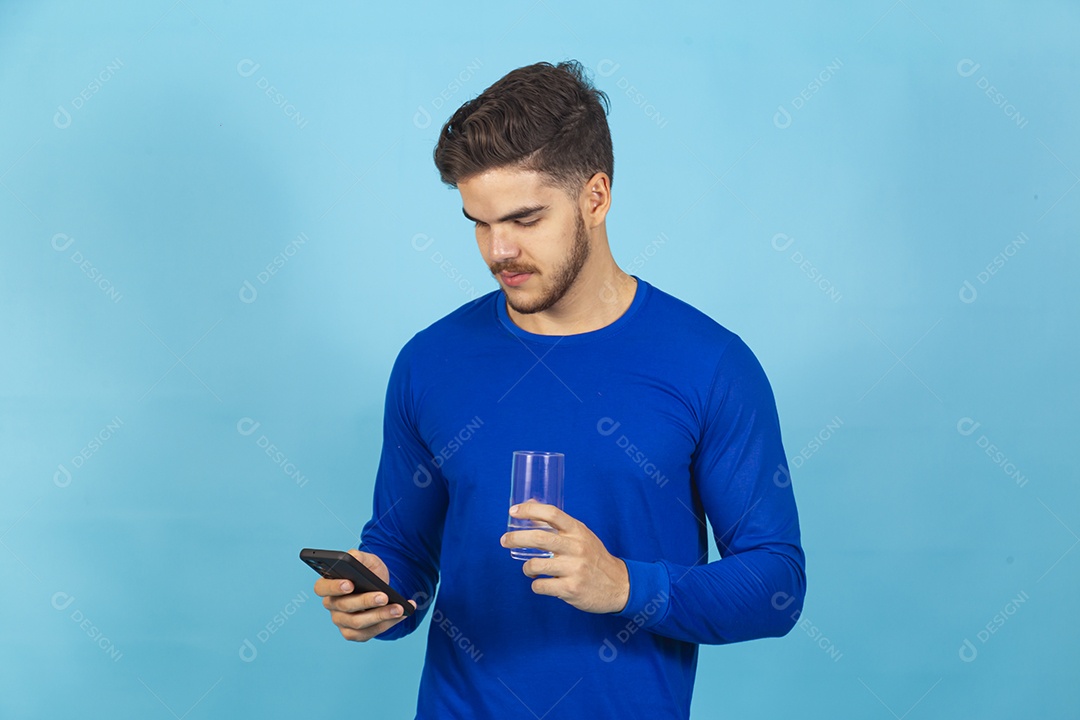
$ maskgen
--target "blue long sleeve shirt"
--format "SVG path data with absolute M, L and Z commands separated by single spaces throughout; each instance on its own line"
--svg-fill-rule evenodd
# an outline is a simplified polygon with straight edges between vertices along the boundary
M 565 718 L 688 718 L 699 644 L 721 644 L 786 634 L 796 622 L 805 592 L 805 574 L 797 514 L 772 389 L 755 355 L 739 337 L 696 309 L 639 278 L 632 305 L 615 322 L 592 332 L 566 336 L 536 335 L 517 327 L 508 315 L 501 289 L 477 298 L 415 335 L 402 349 L 391 372 L 385 404 L 383 447 L 375 484 L 372 518 L 364 525 L 359 549 L 378 555 L 390 569 L 392 585 L 421 609 L 378 637 L 390 641 L 414 631 L 425 614 L 431 615 L 417 707 L 417 718 Z M 564 510 L 596 534 L 610 553 L 626 562 L 631 586 L 624 610 L 607 614 L 586 613 L 554 597 L 534 595 L 520 565 L 498 541 L 507 528 L 511 458 L 516 449 L 565 453 Z M 709 560 L 709 520 L 719 559 Z

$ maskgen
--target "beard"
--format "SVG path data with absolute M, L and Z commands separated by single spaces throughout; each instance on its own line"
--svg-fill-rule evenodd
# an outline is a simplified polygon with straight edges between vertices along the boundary
M 508 305 L 515 311 L 521 314 L 533 314 L 547 310 L 559 302 L 573 285 L 589 257 L 590 249 L 589 236 L 580 211 L 576 218 L 574 241 L 569 256 L 564 263 L 553 270 L 549 287 L 542 295 L 528 302 L 512 299 L 509 293 L 505 293 Z M 534 266 L 521 266 L 510 264 L 489 266 L 495 276 L 504 271 L 528 272 L 537 273 Z

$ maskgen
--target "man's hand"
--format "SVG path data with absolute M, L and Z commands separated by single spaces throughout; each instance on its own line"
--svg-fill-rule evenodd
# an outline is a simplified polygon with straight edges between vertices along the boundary
M 364 642 L 382 633 L 403 619 L 403 609 L 397 604 L 387 606 L 387 596 L 381 592 L 372 592 L 353 595 L 353 584 L 347 580 L 320 578 L 314 585 L 315 594 L 322 597 L 324 607 L 330 610 L 332 622 L 337 626 L 345 640 Z M 389 570 L 378 556 L 350 548 L 349 553 L 371 570 L 385 582 L 389 583 Z M 416 607 L 415 601 L 409 600 L 412 605 Z
M 626 565 L 622 560 L 610 554 L 596 535 L 584 524 L 552 505 L 529 501 L 512 507 L 509 512 L 516 518 L 545 521 L 557 530 L 558 534 L 542 530 L 521 530 L 505 533 L 501 538 L 501 546 L 509 548 L 534 548 L 551 551 L 555 556 L 548 558 L 532 558 L 523 563 L 523 572 L 530 577 L 545 575 L 551 577 L 535 579 L 532 583 L 533 592 L 558 598 L 581 610 L 596 613 L 619 612 L 625 607 L 629 597 L 629 580 Z

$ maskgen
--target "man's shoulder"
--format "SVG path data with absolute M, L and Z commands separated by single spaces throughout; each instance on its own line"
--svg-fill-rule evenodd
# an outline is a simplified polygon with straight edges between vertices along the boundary
M 650 320 L 655 326 L 655 331 L 675 336 L 685 341 L 691 339 L 696 343 L 706 344 L 710 349 L 721 350 L 733 341 L 740 339 L 737 334 L 708 314 L 686 301 L 650 284 Z
M 715 389 L 709 396 L 717 399 L 725 397 L 729 392 L 729 388 L 734 388 L 739 397 L 771 398 L 771 387 L 763 367 L 756 354 L 741 336 L 689 303 L 653 287 L 657 305 L 654 323 L 663 329 L 659 331 L 672 334 L 658 337 L 661 343 L 669 343 L 676 350 L 667 352 L 672 366 L 682 368 L 686 375 L 701 380 L 707 377 L 709 386 Z
M 489 329 L 495 318 L 495 302 L 500 290 L 493 290 L 460 306 L 414 334 L 401 350 L 402 355 L 428 355 L 439 350 L 444 351 L 449 346 L 461 347 L 474 338 L 476 333 Z

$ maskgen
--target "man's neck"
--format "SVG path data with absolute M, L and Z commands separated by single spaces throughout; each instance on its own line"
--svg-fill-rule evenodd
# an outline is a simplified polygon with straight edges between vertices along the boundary
M 522 314 L 507 305 L 507 311 L 512 321 L 525 331 L 542 335 L 574 335 L 597 330 L 611 324 L 625 313 L 630 306 L 637 290 L 637 280 L 612 264 L 608 271 L 591 278 L 579 277 L 577 282 L 555 306 L 539 313 Z

